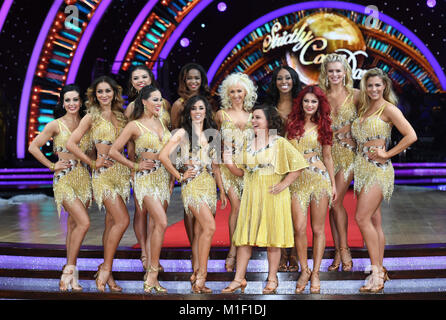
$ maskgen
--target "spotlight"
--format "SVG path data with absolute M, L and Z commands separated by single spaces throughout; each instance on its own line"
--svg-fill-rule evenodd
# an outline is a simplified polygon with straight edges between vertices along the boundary
M 225 2 L 222 2 L 218 3 L 217 7 L 220 12 L 224 12 L 227 8 L 227 6 Z
M 427 0 L 426 2 L 427 6 L 431 8 L 435 7 L 436 3 L 436 0 Z
M 202 28 L 205 28 L 206 25 L 203 23 L 201 25 Z
M 180 41 L 180 45 L 183 47 L 188 47 L 190 43 L 190 40 L 187 38 L 182 38 Z

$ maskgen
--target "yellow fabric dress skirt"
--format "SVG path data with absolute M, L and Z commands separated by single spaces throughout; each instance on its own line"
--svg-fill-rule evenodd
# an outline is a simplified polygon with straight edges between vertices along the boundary
M 308 166 L 302 155 L 285 139 L 281 137 L 277 137 L 261 150 L 253 152 L 249 146 L 241 153 L 242 158 L 237 163 L 237 167 L 244 169 L 244 188 L 236 227 L 233 237 L 233 242 L 235 246 L 280 247 L 285 248 L 294 246 L 294 236 L 291 209 L 291 195 L 288 187 L 278 194 L 270 194 L 270 187 L 278 183 L 290 172 L 299 170 Z

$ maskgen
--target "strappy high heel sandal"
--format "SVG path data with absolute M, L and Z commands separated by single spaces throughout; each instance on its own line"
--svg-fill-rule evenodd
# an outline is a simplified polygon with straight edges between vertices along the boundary
M 262 292 L 264 294 L 276 294 L 277 292 L 278 285 L 279 285 L 277 277 L 275 278 L 277 279 L 267 279 L 267 283 L 265 287 Z M 273 287 L 269 286 L 270 283 L 274 283 L 275 285 L 275 287 Z
M 240 281 L 234 279 L 231 283 L 231 284 L 222 290 L 221 293 L 227 294 L 228 293 L 233 293 L 239 289 L 240 289 L 242 294 L 244 294 L 244 291 L 247 285 L 247 283 L 246 279 L 243 279 Z M 233 283 L 237 283 L 237 286 L 235 287 L 231 287 L 230 285 Z
M 71 289 L 74 292 L 79 292 L 83 290 L 83 288 L 79 285 L 78 280 L 78 271 L 75 265 L 65 265 L 62 270 L 62 275 L 59 284 L 59 288 L 61 292 L 66 292 Z
M 288 261 L 288 271 L 291 272 L 297 272 L 299 269 L 298 260 L 296 255 L 290 254 Z
M 148 282 L 149 277 L 148 276 L 149 273 L 159 272 L 159 268 L 158 267 L 154 267 L 150 265 L 147 270 L 147 274 L 146 279 L 144 283 L 144 291 L 147 293 L 152 293 L 152 290 L 155 290 L 157 294 L 158 293 L 167 293 L 167 289 L 161 286 L 159 283 L 154 285 L 150 285 Z
M 143 255 L 141 255 L 140 260 L 142 264 L 144 270 L 147 271 L 146 262 L 147 264 L 147 256 Z
M 212 293 L 212 290 L 209 288 L 205 286 L 206 276 L 207 275 L 203 275 L 197 274 L 195 282 L 192 287 L 192 291 L 193 293 L 204 294 L 208 294 Z
M 335 249 L 335 256 L 332 262 L 332 264 L 328 267 L 328 271 L 338 271 L 340 267 L 341 262 L 341 258 L 339 249 Z
M 281 251 L 281 257 L 280 259 L 278 271 L 280 272 L 284 272 L 288 271 L 287 263 L 288 261 L 288 255 L 286 249 L 282 248 Z
M 227 258 L 225 260 L 225 270 L 228 272 L 233 272 L 234 270 L 235 265 L 236 261 L 236 257 L 232 255 L 228 254 Z
M 374 265 L 371 266 L 372 273 L 366 279 L 367 283 L 358 290 L 362 293 L 377 293 L 381 292 L 384 288 L 384 273 L 383 271 L 379 271 L 378 267 Z
M 348 247 L 346 248 L 340 248 L 340 252 L 342 264 L 342 271 L 347 272 L 352 271 L 353 265 L 350 249 Z M 345 254 L 343 255 L 342 253 L 344 252 Z
M 106 285 L 108 285 L 110 290 L 111 291 L 116 293 L 121 292 L 122 292 L 123 288 L 116 284 L 115 280 L 114 280 L 110 269 L 110 273 L 108 278 L 106 281 Z M 99 273 L 101 269 L 103 264 L 100 264 L 98 267 L 98 272 L 95 274 L 98 274 Z M 104 292 L 103 290 L 102 292 Z
M 382 268 L 384 273 L 384 283 L 389 280 L 390 280 L 390 278 L 388 274 L 388 270 L 383 266 Z
M 296 284 L 295 293 L 298 294 L 302 293 L 305 289 L 311 276 L 311 271 L 308 267 L 308 266 L 304 269 L 302 269 L 301 273 L 298 280 Z
M 311 283 L 310 288 L 310 293 L 315 294 L 319 294 L 320 292 L 320 284 L 319 271 L 315 271 L 313 270 L 311 274 L 310 283 Z M 317 281 L 314 280 L 317 279 Z M 316 285 L 315 283 L 316 281 Z
M 99 291 L 103 293 L 105 292 L 107 282 L 111 274 L 111 271 L 102 269 L 102 265 L 103 264 L 99 265 L 98 270 L 94 276 L 95 280 L 96 286 L 98 290 Z

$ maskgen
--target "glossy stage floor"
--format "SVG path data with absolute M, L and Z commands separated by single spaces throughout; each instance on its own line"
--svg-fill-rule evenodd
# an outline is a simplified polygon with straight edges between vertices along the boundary
M 168 294 L 145 294 L 143 290 L 143 269 L 139 259 L 141 251 L 132 247 L 136 242 L 131 224 L 120 244 L 113 267 L 113 274 L 119 285 L 123 287 L 123 293 L 97 293 L 93 276 L 103 257 L 101 242 L 103 227 L 103 216 L 94 205 L 90 210 L 91 226 L 80 252 L 78 263 L 80 282 L 84 289 L 81 293 L 59 293 L 58 286 L 61 269 L 66 262 L 64 245 L 66 213 L 58 220 L 53 198 L 36 190 L 26 195 L 12 195 L 0 197 L 0 299 L 63 299 L 176 300 L 287 300 L 354 299 L 358 300 L 381 299 L 446 299 L 446 194 L 442 191 L 417 187 L 395 186 L 395 193 L 390 203 L 382 205 L 384 231 L 386 235 L 386 247 L 384 264 L 389 271 L 391 280 L 387 282 L 383 294 L 359 294 L 358 289 L 363 285 L 369 260 L 365 247 L 352 248 L 354 268 L 352 272 L 327 272 L 333 253 L 333 248 L 326 249 L 321 269 L 321 294 L 309 294 L 309 285 L 303 294 L 297 296 L 294 291 L 299 272 L 279 272 L 279 289 L 276 295 L 261 295 L 266 280 L 268 268 L 265 249 L 254 249 L 246 277 L 248 282 L 245 294 L 238 293 L 226 295 L 219 293 L 234 277 L 233 273 L 225 272 L 224 263 L 228 247 L 215 247 L 211 249 L 207 283 L 214 293 L 205 295 L 191 294 L 189 279 L 191 273 L 190 248 L 163 248 L 161 258 L 165 271 L 160 274 L 160 283 L 168 289 Z M 169 225 L 181 221 L 183 213 L 179 192 L 176 188 L 168 212 Z M 133 201 L 129 202 L 129 211 L 133 220 Z M 309 247 L 309 259 L 313 255 Z

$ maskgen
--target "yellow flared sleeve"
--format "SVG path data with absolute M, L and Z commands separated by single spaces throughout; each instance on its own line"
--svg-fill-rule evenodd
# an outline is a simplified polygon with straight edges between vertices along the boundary
M 300 170 L 309 166 L 308 163 L 300 152 L 288 141 L 280 136 L 276 142 L 276 148 L 277 148 L 274 159 L 274 167 L 275 173 L 281 175 Z

